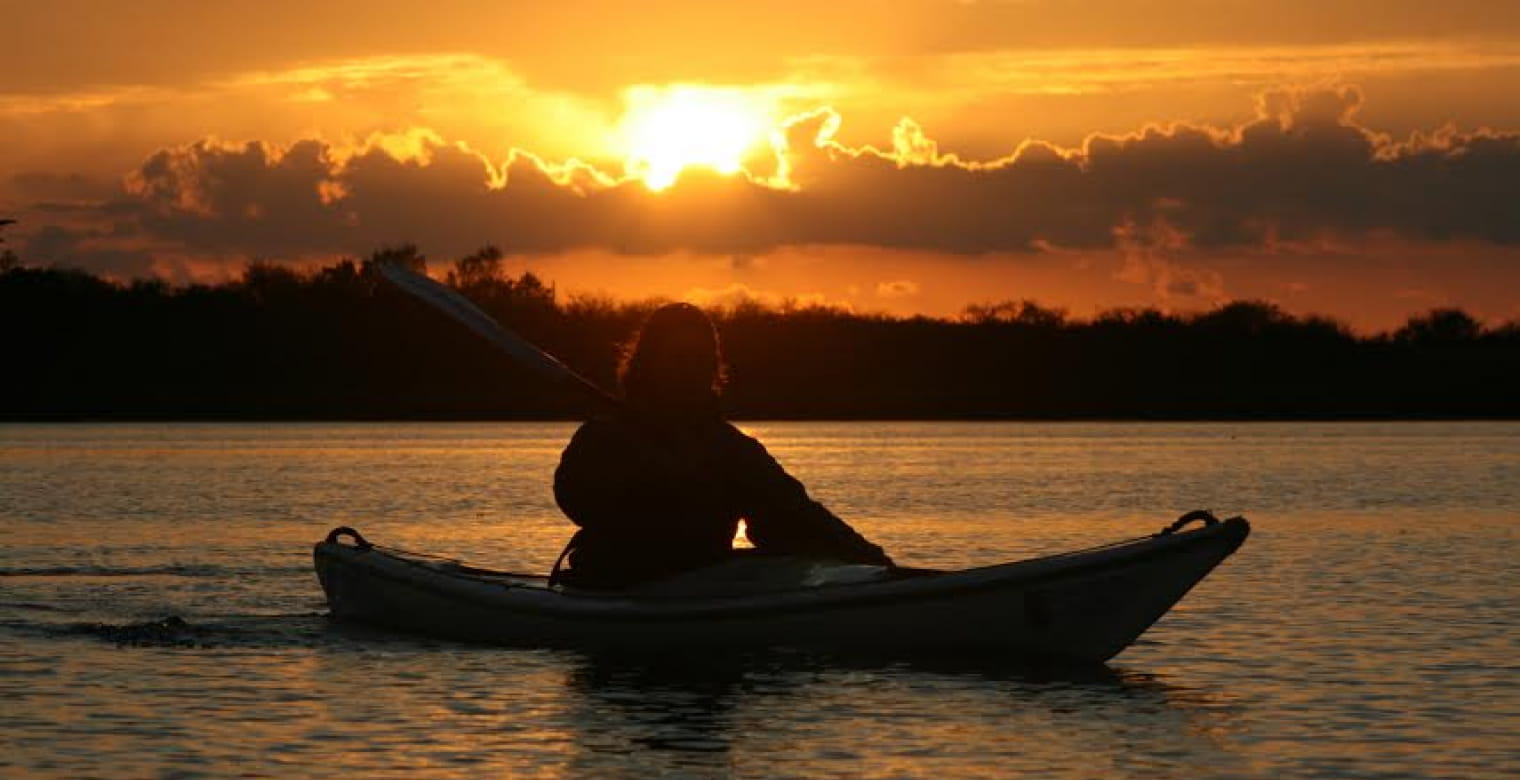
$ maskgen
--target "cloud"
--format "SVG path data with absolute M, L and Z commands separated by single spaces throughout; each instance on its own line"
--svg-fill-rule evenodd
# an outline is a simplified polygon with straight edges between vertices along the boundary
M 80 230 L 49 224 L 27 236 L 21 256 L 29 263 L 87 268 L 102 275 L 118 278 L 142 277 L 159 275 L 164 266 L 159 264 L 153 252 L 133 241 L 121 241 L 123 237 L 104 230 Z
M 1114 229 L 1115 243 L 1123 258 L 1123 265 L 1114 277 L 1120 281 L 1151 286 L 1157 300 L 1165 304 L 1180 300 L 1189 304 L 1203 303 L 1218 304 L 1227 301 L 1222 275 L 1216 270 L 1185 262 L 1180 258 L 1189 251 L 1190 237 L 1169 224 L 1164 218 L 1158 218 L 1149 225 L 1141 226 L 1129 221 Z
M 918 284 L 910 280 L 894 280 L 879 283 L 876 288 L 876 296 L 889 299 L 911 297 L 919 294 L 920 288 Z
M 974 90 L 986 94 L 1057 95 L 1104 94 L 1131 92 L 1171 84 L 1225 83 L 1260 88 L 1274 84 L 1314 82 L 1330 74 L 1359 78 L 1402 74 L 1512 68 L 1520 64 L 1520 51 L 1513 44 L 1471 41 L 1403 40 L 1362 43 L 1299 45 L 1169 46 L 1026 48 L 958 52 L 938 58 L 919 79 L 922 89 Z
M 62 173 L 50 171 L 34 170 L 20 172 L 11 176 L 8 183 L 13 191 L 19 195 L 36 201 L 89 202 L 112 197 L 118 190 L 117 182 L 104 180 L 79 172 Z
M 281 257 L 360 252 L 384 243 L 413 240 L 430 252 L 452 254 L 495 242 L 511 253 L 554 253 L 593 248 L 625 254 L 699 253 L 744 258 L 787 246 L 853 245 L 959 254 L 1050 252 L 1052 248 L 1125 248 L 1139 240 L 1135 225 L 1153 233 L 1163 226 L 1199 251 L 1377 235 L 1421 241 L 1474 240 L 1496 244 L 1520 244 L 1520 133 L 1445 128 L 1397 141 L 1356 123 L 1362 94 L 1345 86 L 1332 90 L 1268 92 L 1260 97 L 1256 119 L 1233 128 L 1185 124 L 1148 127 L 1127 135 L 1095 135 L 1073 150 L 1031 140 L 1003 158 L 977 161 L 943 153 L 926 131 L 908 119 L 897 125 L 889 148 L 848 147 L 834 140 L 842 118 L 827 109 L 798 117 L 786 126 L 778 178 L 728 176 L 688 169 L 671 189 L 659 193 L 573 160 L 556 164 L 519 149 L 497 162 L 474 148 L 423 130 L 377 136 L 350 146 L 313 138 L 286 145 L 205 141 L 159 150 L 127 178 L 124 194 L 99 208 L 102 217 L 129 222 L 152 240 L 194 252 Z M 1178 273 L 1173 259 L 1167 289 L 1207 296 L 1217 286 L 1205 276 Z
M 1238 127 L 1222 128 L 1185 124 L 1154 126 L 1123 136 L 1095 135 L 1074 151 L 1029 141 L 1004 159 L 970 163 L 939 154 L 911 124 L 900 127 L 892 150 L 848 149 L 826 140 L 835 117 L 825 116 L 794 128 L 794 135 L 823 132 L 824 145 L 812 149 L 794 139 L 791 176 L 801 187 L 794 232 L 819 242 L 845 241 L 966 253 L 1027 249 L 1040 243 L 1073 248 L 1110 244 L 1114 227 L 1129 222 L 1149 223 L 1161 216 L 1203 247 L 1252 246 L 1271 240 L 1308 240 L 1326 234 L 1353 236 L 1387 232 L 1418 241 L 1469 238 L 1509 245 L 1520 240 L 1520 133 L 1447 131 L 1397 142 L 1355 123 L 1361 93 L 1348 87 L 1331 90 L 1270 92 L 1261 97 L 1257 118 Z
M 793 295 L 755 289 L 745 284 L 736 282 L 721 288 L 707 288 L 699 287 L 688 289 L 682 298 L 686 301 L 709 307 L 732 309 L 754 304 L 785 309 L 819 307 L 850 309 L 848 302 L 832 300 L 820 292 L 811 292 Z
M 615 99 L 532 84 L 506 60 L 469 52 L 327 58 L 274 69 L 180 74 L 174 81 L 158 84 L 115 83 L 117 72 L 101 82 L 66 89 L 28 90 L 12 85 L 0 86 L 0 170 L 80 170 L 97 177 L 114 178 L 165 145 L 165 139 L 182 139 L 188 126 L 210 137 L 253 139 L 284 147 L 316 134 L 340 144 L 372 134 L 425 126 L 456 140 L 467 139 L 496 156 L 505 155 L 512 143 L 531 146 L 537 153 L 557 156 L 610 154 L 604 142 L 618 111 Z

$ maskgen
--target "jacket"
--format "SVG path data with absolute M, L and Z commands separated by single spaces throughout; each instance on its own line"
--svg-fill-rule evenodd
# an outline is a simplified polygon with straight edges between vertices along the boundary
M 613 418 L 594 419 L 580 427 L 565 450 L 554 476 L 555 501 L 580 529 L 569 550 L 570 582 L 608 587 L 632 584 L 714 563 L 730 556 L 739 520 L 746 520 L 746 536 L 761 552 L 836 559 L 848 562 L 890 565 L 885 553 L 808 495 L 801 482 L 790 476 L 759 442 L 716 416 L 660 425 Z

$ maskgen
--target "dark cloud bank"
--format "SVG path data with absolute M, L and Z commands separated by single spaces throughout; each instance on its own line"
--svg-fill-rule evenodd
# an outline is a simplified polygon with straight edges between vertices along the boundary
M 1360 93 L 1349 89 L 1264 94 L 1257 120 L 1229 129 L 1174 124 L 1120 137 L 1093 136 L 1077 151 L 1030 141 L 1004 160 L 977 163 L 940 155 L 911 123 L 898 127 L 894 148 L 854 150 L 813 140 L 835 118 L 823 111 L 790 126 L 789 176 L 797 187 L 783 190 L 743 178 L 690 172 L 667 192 L 651 193 L 637 182 L 602 182 L 582 169 L 561 170 L 521 153 L 500 169 L 470 149 L 436 140 L 424 141 L 425 155 L 410 160 L 379 145 L 349 153 L 312 139 L 279 150 L 261 143 L 227 146 L 204 142 L 159 151 L 128 177 L 125 195 L 94 209 L 110 225 L 93 233 L 183 247 L 187 252 L 281 257 L 363 251 L 385 243 L 411 240 L 433 251 L 460 252 L 491 241 L 513 252 L 550 252 L 588 248 L 635 254 L 686 250 L 707 253 L 756 253 L 787 245 L 852 244 L 966 254 L 1116 246 L 1153 227 L 1196 248 L 1252 247 L 1331 237 L 1389 236 L 1426 242 L 1465 239 L 1498 244 L 1520 244 L 1520 132 L 1446 130 L 1394 140 L 1356 123 Z M 36 234 L 29 249 L 40 261 L 87 254 L 80 236 L 52 230 Z

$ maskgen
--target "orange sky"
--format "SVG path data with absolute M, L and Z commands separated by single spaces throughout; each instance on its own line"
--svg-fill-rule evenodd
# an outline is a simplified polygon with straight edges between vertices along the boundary
M 0 211 L 22 219 L 7 235 L 24 262 L 78 266 L 118 276 L 220 279 L 255 257 L 310 264 L 410 240 L 441 262 L 491 242 L 570 292 L 719 301 L 745 297 L 826 301 L 872 312 L 951 314 L 970 302 L 1029 297 L 1082 316 L 1112 305 L 1202 309 L 1232 298 L 1264 298 L 1378 329 L 1433 305 L 1460 304 L 1493 321 L 1520 317 L 1520 22 L 1511 0 L 1343 2 L 956 0 L 729 3 L 659 0 L 644 2 L 225 2 L 59 0 L 4 4 L 7 43 L 0 55 Z

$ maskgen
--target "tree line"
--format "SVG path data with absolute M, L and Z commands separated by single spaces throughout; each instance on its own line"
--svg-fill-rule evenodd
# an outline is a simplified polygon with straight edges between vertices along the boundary
M 1077 320 L 1028 300 L 969 306 L 958 318 L 892 317 L 819 306 L 740 304 L 714 310 L 731 372 L 726 404 L 734 417 L 779 419 L 1006 418 L 1218 419 L 1520 417 L 1520 321 L 1489 328 L 1459 309 L 1432 309 L 1390 332 L 1359 336 L 1331 318 L 1293 316 L 1268 302 L 1240 300 L 1197 315 L 1128 308 Z M 425 263 L 415 248 L 403 245 L 309 271 L 256 262 L 226 284 L 173 286 L 159 279 L 117 283 L 77 270 L 27 267 L 11 252 L 0 265 L 0 317 L 6 380 L 0 383 L 0 419 L 573 419 L 585 413 L 579 402 L 504 360 L 454 323 L 387 285 L 374 270 L 379 262 Z M 445 279 L 501 321 L 604 386 L 613 387 L 619 350 L 659 301 L 626 302 L 562 295 L 533 274 L 505 274 L 501 252 L 488 247 L 453 263 Z

